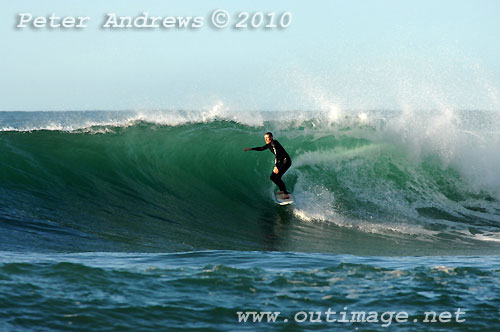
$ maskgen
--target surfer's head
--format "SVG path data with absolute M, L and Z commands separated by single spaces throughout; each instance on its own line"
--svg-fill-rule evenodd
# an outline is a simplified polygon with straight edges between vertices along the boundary
M 273 136 L 271 132 L 267 132 L 264 136 L 264 137 L 266 144 L 270 143 L 273 139 Z

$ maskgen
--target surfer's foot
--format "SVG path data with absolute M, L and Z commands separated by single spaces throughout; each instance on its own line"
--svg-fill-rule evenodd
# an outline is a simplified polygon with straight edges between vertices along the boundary
M 283 191 L 279 191 L 275 193 L 279 195 L 284 194 L 284 192 Z
M 283 199 L 287 199 L 290 198 L 289 194 L 286 194 L 282 196 Z

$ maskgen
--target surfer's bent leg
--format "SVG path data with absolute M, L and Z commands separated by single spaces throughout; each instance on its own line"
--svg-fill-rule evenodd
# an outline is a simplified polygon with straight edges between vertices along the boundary
M 288 194 L 285 183 L 281 179 L 284 174 L 289 168 L 291 165 L 291 163 L 288 159 L 282 166 L 278 168 L 279 172 L 278 173 L 274 173 L 274 171 L 271 175 L 270 178 L 278 187 L 284 194 Z

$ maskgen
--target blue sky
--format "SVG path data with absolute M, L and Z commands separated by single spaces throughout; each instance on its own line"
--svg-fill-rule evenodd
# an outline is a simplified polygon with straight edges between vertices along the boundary
M 232 110 L 292 110 L 337 108 L 346 109 L 431 109 L 436 108 L 481 109 L 500 109 L 500 1 L 325 1 L 151 1 L 70 1 L 0 0 L 0 32 L 2 47 L 0 66 L 0 110 L 76 110 L 205 109 L 221 104 Z M 127 29 L 105 30 L 100 28 L 108 12 L 134 17 L 144 12 L 157 16 L 204 16 L 204 26 L 199 29 Z M 292 22 L 287 29 L 216 29 L 209 27 L 210 14 L 216 9 L 225 9 L 234 16 L 240 12 L 292 12 Z M 23 12 L 43 17 L 55 13 L 59 16 L 91 16 L 88 27 L 77 31 L 70 29 L 15 29 L 18 14 Z

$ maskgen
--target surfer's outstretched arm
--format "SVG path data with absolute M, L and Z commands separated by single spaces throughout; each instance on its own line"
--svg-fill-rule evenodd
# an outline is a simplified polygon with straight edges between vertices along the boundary
M 253 150 L 256 151 L 263 151 L 269 148 L 268 144 L 265 145 L 261 147 L 247 148 L 246 147 L 243 151 Z

